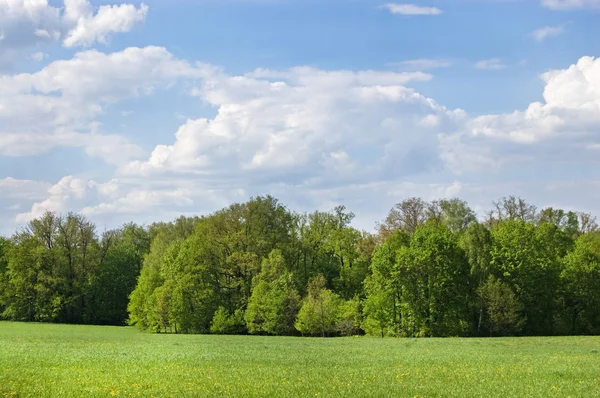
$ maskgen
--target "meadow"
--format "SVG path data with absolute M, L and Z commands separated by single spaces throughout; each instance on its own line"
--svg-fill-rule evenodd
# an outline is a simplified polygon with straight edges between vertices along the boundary
M 81 326 L 0 322 L 0 397 L 81 397 L 85 396 L 224 397 L 460 397 L 600 397 L 600 337 L 465 338 L 436 339 L 316 338 L 151 334 L 128 327 Z

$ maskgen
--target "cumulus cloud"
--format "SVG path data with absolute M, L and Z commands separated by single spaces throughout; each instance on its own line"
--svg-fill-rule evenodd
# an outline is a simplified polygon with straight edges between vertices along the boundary
M 183 214 L 207 213 L 253 195 L 271 193 L 296 210 L 327 209 L 342 203 L 357 214 L 357 226 L 371 230 L 374 220 L 381 220 L 390 206 L 408 196 L 421 196 L 426 199 L 459 196 L 469 201 L 477 210 L 485 211 L 493 200 L 505 194 L 520 194 L 540 205 L 560 205 L 588 211 L 596 210 L 593 201 L 600 197 L 600 185 L 590 180 L 564 185 L 590 193 L 574 199 L 553 190 L 554 178 L 546 176 L 532 182 L 525 179 L 500 177 L 504 172 L 555 164 L 594 165 L 600 158 L 600 60 L 585 56 L 569 68 L 543 73 L 544 99 L 512 113 L 471 117 L 463 111 L 448 109 L 410 87 L 411 83 L 427 81 L 433 76 L 422 72 L 358 71 L 324 70 L 306 67 L 278 70 L 260 69 L 234 76 L 209 65 L 191 66 L 155 48 L 131 50 L 128 60 L 148 51 L 168 63 L 156 62 L 149 73 L 132 61 L 112 88 L 109 81 L 89 88 L 68 85 L 62 78 L 44 78 L 42 84 L 28 74 L 16 79 L 3 90 L 14 95 L 48 93 L 64 95 L 82 104 L 104 103 L 136 95 L 180 77 L 198 79 L 192 94 L 214 109 L 214 117 L 189 119 L 178 128 L 172 141 L 157 145 L 149 156 L 132 161 L 119 160 L 120 168 L 114 179 L 101 183 L 71 176 L 59 181 L 17 218 L 22 223 L 47 211 L 80 211 L 96 220 L 126 220 L 151 221 Z M 108 74 L 114 74 L 103 54 L 92 53 L 92 65 L 97 59 Z M 85 147 L 102 152 L 100 142 Z M 81 78 L 93 80 L 96 72 L 89 72 Z M 107 145 L 103 156 L 116 152 Z M 545 202 L 551 193 L 554 203 Z M 477 177 L 485 174 L 485 183 Z
M 164 88 L 183 78 L 195 79 L 203 74 L 203 70 L 175 58 L 166 49 L 159 47 L 128 48 L 120 52 L 107 54 L 94 50 L 77 53 L 71 60 L 60 60 L 51 63 L 38 72 L 0 76 L 0 154 L 7 156 L 25 156 L 38 154 L 60 146 L 84 147 L 87 153 L 115 164 L 140 156 L 143 152 L 136 145 L 117 135 L 98 134 L 95 119 L 104 113 L 107 106 L 123 99 L 148 95 L 158 88 Z
M 295 68 L 281 71 L 259 70 L 240 76 L 231 76 L 218 72 L 206 77 L 202 86 L 193 91 L 195 95 L 217 108 L 217 115 L 212 119 L 189 120 L 178 130 L 173 145 L 157 145 L 148 160 L 132 162 L 121 170 L 127 175 L 154 175 L 168 173 L 185 173 L 211 176 L 238 173 L 248 179 L 275 180 L 285 174 L 302 181 L 308 179 L 343 179 L 347 176 L 355 177 L 370 173 L 388 173 L 391 166 L 397 173 L 411 174 L 417 169 L 428 169 L 436 166 L 435 146 L 436 137 L 429 127 L 434 123 L 446 128 L 464 115 L 459 111 L 451 111 L 404 85 L 412 81 L 428 80 L 432 77 L 426 74 L 365 71 L 327 71 L 310 68 Z M 408 165 L 411 157 L 422 158 L 418 165 Z M 336 171 L 328 168 L 333 164 L 337 165 Z M 424 124 L 423 118 L 430 116 Z
M 65 47 L 84 46 L 89 46 L 97 42 L 102 43 L 106 43 L 109 34 L 117 32 L 127 32 L 131 30 L 138 24 L 144 22 L 149 8 L 143 2 L 138 9 L 133 4 L 109 5 L 105 5 L 101 6 L 95 15 L 90 2 L 86 0 L 65 0 L 65 9 L 64 20 L 76 24 L 68 32 L 65 37 L 63 43 Z
M 558 36 L 564 32 L 564 26 L 547 26 L 542 28 L 538 29 L 531 33 L 531 35 L 535 40 L 539 42 L 543 41 L 547 38 L 554 37 Z
M 511 162 L 544 161 L 582 161 L 597 162 L 600 158 L 594 148 L 600 141 L 600 59 L 592 57 L 582 57 L 577 63 L 564 70 L 556 70 L 545 73 L 541 76 L 545 82 L 544 101 L 531 103 L 526 110 L 497 115 L 483 115 L 470 120 L 467 125 L 465 133 L 454 135 L 442 135 L 442 144 L 445 149 L 443 155 L 449 165 L 456 170 L 465 170 L 493 165 L 498 166 Z
M 64 0 L 62 7 L 53 6 L 46 0 L 0 0 L 0 23 L 2 40 L 0 40 L 0 66 L 6 66 L 17 57 L 23 51 L 38 44 L 47 44 L 62 40 L 64 47 L 84 47 L 99 43 L 106 43 L 110 34 L 129 31 L 144 21 L 149 8 L 142 3 L 138 8 L 131 4 L 111 5 L 103 5 L 96 9 L 89 0 Z
M 62 178 L 57 184 L 51 186 L 48 190 L 49 195 L 44 201 L 34 203 L 30 212 L 23 213 L 19 213 L 16 218 L 17 223 L 25 223 L 44 214 L 45 211 L 58 212 L 63 212 L 69 210 L 69 204 L 72 199 L 80 199 L 84 197 L 88 185 L 82 180 L 70 176 Z
M 380 7 L 387 9 L 391 13 L 397 15 L 439 15 L 443 13 L 441 9 L 434 7 L 428 7 L 420 6 L 412 4 L 389 3 Z
M 119 184 L 117 180 L 112 180 L 104 184 L 100 184 L 92 180 L 87 180 L 73 176 L 65 176 L 55 184 L 46 187 L 46 193 L 45 197 L 34 202 L 30 211 L 17 214 L 16 219 L 17 223 L 26 223 L 42 215 L 47 211 L 54 212 L 66 212 L 75 210 L 79 211 L 89 203 L 101 201 L 105 199 L 115 197 L 119 192 Z
M 58 182 L 44 199 L 35 203 L 30 210 L 19 215 L 19 221 L 24 222 L 48 210 L 61 211 L 71 209 L 104 220 L 118 214 L 130 217 L 191 212 L 211 211 L 256 194 L 272 193 L 294 205 L 300 196 L 306 200 L 298 209 L 304 211 L 320 191 L 324 195 L 330 190 L 348 190 L 348 194 L 355 192 L 347 187 L 392 186 L 387 183 L 441 166 L 436 150 L 438 129 L 451 129 L 465 117 L 464 111 L 449 110 L 406 86 L 412 82 L 427 81 L 433 76 L 420 72 L 330 71 L 304 67 L 281 70 L 259 69 L 243 75 L 232 76 L 215 67 L 204 66 L 194 72 L 202 75 L 201 84 L 191 92 L 216 109 L 215 117 L 208 119 L 190 119 L 178 129 L 173 144 L 158 145 L 147 160 L 131 162 L 121 168 L 116 180 L 103 184 L 68 177 Z

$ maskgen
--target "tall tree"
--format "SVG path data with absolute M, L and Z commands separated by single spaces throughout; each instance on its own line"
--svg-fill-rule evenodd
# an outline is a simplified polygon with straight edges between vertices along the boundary
M 555 300 L 559 285 L 560 263 L 560 254 L 565 252 L 564 235 L 554 225 L 546 224 L 537 228 L 533 224 L 517 219 L 500 223 L 492 231 L 493 243 L 491 253 L 491 264 L 494 269 L 495 275 L 505 281 L 515 293 L 522 306 L 527 322 L 523 330 L 527 334 L 551 333 L 555 306 Z
M 300 304 L 300 297 L 293 283 L 294 278 L 287 268 L 284 257 L 278 249 L 274 249 L 267 258 L 263 260 L 261 271 L 254 279 L 254 285 L 245 315 L 245 319 L 250 333 L 257 334 L 263 333 L 277 335 L 293 334 L 294 330 L 294 323 Z
M 327 282 L 324 276 L 321 274 L 311 280 L 308 287 L 308 295 L 304 300 L 301 308 L 298 314 L 295 326 L 302 334 L 314 335 L 319 334 L 323 337 L 336 331 L 339 318 L 339 307 L 341 302 L 339 296 L 334 293 L 325 287 Z
M 477 222 L 477 219 L 474 211 L 468 206 L 467 202 L 455 198 L 448 200 L 444 199 L 439 202 L 439 205 L 442 211 L 443 221 L 450 231 L 457 233 L 461 233 L 468 229 L 472 225 Z
M 398 336 L 401 332 L 401 320 L 402 286 L 400 278 L 400 269 L 397 262 L 397 254 L 399 250 L 409 245 L 410 239 L 409 235 L 401 230 L 397 230 L 380 246 L 374 252 L 370 268 L 371 275 L 366 278 L 365 283 L 366 298 L 364 305 L 365 318 L 362 327 L 367 333 L 373 335 L 393 335 Z
M 490 335 L 514 335 L 520 332 L 525 323 L 526 319 L 523 313 L 522 304 L 519 302 L 511 288 L 504 282 L 490 275 L 486 282 L 479 287 L 478 294 L 482 299 L 486 313 Z
M 99 262 L 94 272 L 89 278 L 87 317 L 90 323 L 112 325 L 125 325 L 128 317 L 127 308 L 129 301 L 129 297 L 136 285 L 144 254 L 144 248 L 140 246 L 137 239 L 131 239 L 132 225 L 129 225 L 120 230 L 108 231 L 103 234 L 100 246 Z
M 600 334 L 600 232 L 593 232 L 581 236 L 577 239 L 575 249 L 566 256 L 564 260 L 565 266 L 561 275 L 563 286 L 562 294 L 569 323 L 568 333 L 575 334 Z
M 473 222 L 459 238 L 459 245 L 465 253 L 470 270 L 470 285 L 471 307 L 476 319 L 476 336 L 480 335 L 482 326 L 485 300 L 481 295 L 480 286 L 481 288 L 491 274 L 491 258 L 490 253 L 492 245 L 492 239 L 490 231 L 482 224 Z
M 396 230 L 402 230 L 411 235 L 417 228 L 420 225 L 426 221 L 428 213 L 428 204 L 420 198 L 411 197 L 395 205 L 389 212 L 384 222 L 379 226 L 380 232 L 384 238 L 388 236 Z
M 428 223 L 418 228 L 411 237 L 410 246 L 402 248 L 398 251 L 397 261 L 399 265 L 403 304 L 402 323 L 405 334 L 413 336 L 454 336 L 467 334 L 469 327 L 467 320 L 469 292 L 469 271 L 464 253 L 460 248 L 455 236 L 446 227 L 433 223 Z
M 493 210 L 488 213 L 488 225 L 491 226 L 503 221 L 509 221 L 520 220 L 526 222 L 535 222 L 537 218 L 537 208 L 522 198 L 510 195 L 512 196 L 504 197 L 497 201 L 493 202 Z
M 5 311 L 7 303 L 8 297 L 6 297 L 9 288 L 8 263 L 8 250 L 10 242 L 6 239 L 0 236 L 0 318 L 2 317 L 2 313 Z
M 53 320 L 51 319 L 40 319 L 40 306 L 48 307 L 56 305 L 56 300 L 51 297 L 40 297 L 40 290 L 45 290 L 39 277 L 40 271 L 44 266 L 42 257 L 45 249 L 36 238 L 25 232 L 14 236 L 7 252 L 8 262 L 6 270 L 7 281 L 4 293 L 5 307 L 2 317 L 8 319 L 16 321 L 28 321 Z

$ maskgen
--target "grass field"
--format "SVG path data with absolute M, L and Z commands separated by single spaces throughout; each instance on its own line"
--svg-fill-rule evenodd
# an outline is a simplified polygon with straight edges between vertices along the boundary
M 313 397 L 552 397 L 600 397 L 600 337 L 464 339 L 396 339 L 354 338 L 319 339 L 235 336 L 161 335 L 143 333 L 131 328 L 0 323 L 0 397 L 156 396 Z

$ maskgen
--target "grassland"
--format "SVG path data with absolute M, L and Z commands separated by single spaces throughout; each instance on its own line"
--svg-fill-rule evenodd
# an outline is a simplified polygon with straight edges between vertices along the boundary
M 160 335 L 143 333 L 131 328 L 0 323 L 0 397 L 170 396 L 235 397 L 349 397 L 596 397 L 600 396 L 600 338 L 590 337 L 467 339 L 397 339 L 351 338 L 323 339 L 236 336 Z

